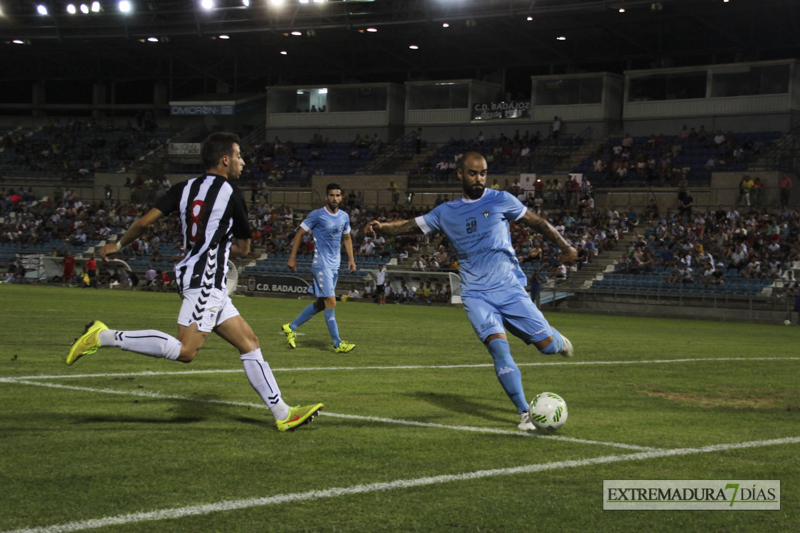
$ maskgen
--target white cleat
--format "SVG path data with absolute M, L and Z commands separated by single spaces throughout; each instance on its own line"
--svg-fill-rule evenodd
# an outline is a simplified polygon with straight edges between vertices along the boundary
M 527 411 L 520 415 L 520 422 L 518 425 L 518 429 L 526 431 L 535 431 L 536 427 L 532 423 L 530 419 L 529 412 Z
M 562 350 L 559 352 L 563 357 L 568 358 L 572 357 L 574 353 L 573 345 L 566 337 L 562 335 L 562 339 L 563 343 Z

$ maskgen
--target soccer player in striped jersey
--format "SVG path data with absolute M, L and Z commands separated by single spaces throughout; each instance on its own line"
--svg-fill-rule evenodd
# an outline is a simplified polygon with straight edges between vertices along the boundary
M 115 243 L 105 244 L 99 255 L 105 260 L 147 232 L 151 225 L 163 216 L 178 211 L 186 256 L 176 266 L 175 271 L 183 302 L 178 319 L 178 338 L 156 330 L 126 331 L 112 330 L 100 321 L 93 321 L 71 347 L 66 362 L 70 366 L 81 357 L 96 352 L 99 348 L 115 347 L 153 357 L 188 362 L 193 361 L 212 330 L 238 349 L 248 380 L 270 409 L 280 431 L 291 430 L 312 420 L 324 406 L 320 403 L 298 407 L 290 407 L 284 402 L 269 365 L 263 358 L 258 339 L 249 325 L 241 316 L 229 297 L 226 285 L 227 262 L 229 257 L 246 257 L 249 251 L 251 235 L 245 199 L 242 193 L 232 182 L 238 180 L 244 165 L 239 146 L 239 138 L 234 134 L 221 132 L 210 135 L 201 146 L 201 155 L 207 174 L 172 186 L 152 209 L 134 222 L 124 235 Z
M 326 186 L 326 205 L 309 213 L 296 233 L 287 267 L 293 271 L 297 271 L 296 260 L 297 252 L 304 235 L 312 231 L 315 247 L 312 265 L 314 294 L 318 297 L 315 302 L 307 306 L 293 322 L 283 325 L 282 329 L 290 346 L 296 349 L 296 329 L 323 309 L 326 322 L 336 353 L 347 353 L 355 349 L 355 344 L 341 341 L 335 316 L 336 301 L 335 292 L 341 258 L 341 244 L 343 240 L 349 258 L 348 267 L 350 272 L 354 272 L 356 268 L 350 231 L 349 215 L 338 207 L 342 200 L 341 186 L 332 182 Z
M 461 179 L 464 197 L 440 205 L 425 215 L 410 220 L 387 222 L 372 221 L 365 227 L 368 234 L 395 235 L 441 231 L 446 235 L 456 250 L 461 278 L 461 295 L 465 310 L 477 336 L 485 345 L 493 359 L 496 374 L 505 392 L 517 408 L 520 416 L 519 429 L 535 430 L 528 413 L 528 403 L 524 394 L 520 372 L 511 355 L 505 329 L 545 354 L 560 354 L 566 357 L 572 356 L 573 348 L 570 341 L 549 324 L 525 292 L 526 279 L 516 259 L 510 236 L 509 221 L 515 221 L 535 229 L 561 249 L 560 259 L 568 264 L 574 262 L 578 253 L 547 221 L 535 214 L 509 193 L 486 188 L 487 164 L 482 155 L 476 152 L 469 152 L 460 160 L 457 175 Z

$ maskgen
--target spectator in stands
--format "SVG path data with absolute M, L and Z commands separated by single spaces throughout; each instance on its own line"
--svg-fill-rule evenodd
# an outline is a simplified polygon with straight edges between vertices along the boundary
M 361 297 L 360 296 L 359 292 L 356 287 L 354 287 L 349 291 L 348 296 L 351 299 L 358 299 Z
M 397 186 L 393 180 L 391 180 L 389 186 L 386 188 L 390 191 L 392 204 L 397 207 L 399 200 L 400 195 L 399 190 Z
M 146 286 L 153 286 L 158 274 L 151 264 L 145 274 Z
M 692 219 L 692 214 L 693 198 L 691 195 L 689 190 L 687 189 L 684 195 L 683 194 L 680 200 L 679 199 L 678 214 L 679 218 L 685 223 Z
M 677 136 L 680 141 L 684 142 L 689 139 L 691 132 L 685 123 Z
M 792 181 L 788 173 L 783 173 L 779 181 L 780 193 L 780 206 L 785 209 L 789 204 L 792 186 Z
M 754 182 L 749 175 L 743 175 L 739 185 L 740 205 L 750 206 L 751 195 L 751 191 L 754 186 Z
M 553 121 L 551 125 L 551 136 L 554 140 L 559 138 L 561 129 L 562 127 L 562 123 L 558 116 L 555 116 Z
M 764 191 L 765 184 L 761 181 L 759 177 L 756 177 L 754 180 L 752 193 L 753 205 L 756 207 L 760 207 L 763 201 Z

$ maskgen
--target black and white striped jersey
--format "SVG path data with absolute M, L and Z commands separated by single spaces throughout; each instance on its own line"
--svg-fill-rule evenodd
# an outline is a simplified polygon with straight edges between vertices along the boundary
M 251 235 L 245 198 L 240 190 L 222 176 L 211 174 L 173 185 L 154 207 L 166 215 L 177 210 L 181 220 L 185 258 L 175 266 L 177 282 L 181 290 L 197 288 L 225 288 L 228 260 L 233 239 L 250 239 Z

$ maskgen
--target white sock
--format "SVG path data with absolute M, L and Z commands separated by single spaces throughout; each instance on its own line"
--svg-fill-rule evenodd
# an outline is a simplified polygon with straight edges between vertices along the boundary
M 287 418 L 289 413 L 289 406 L 282 400 L 280 390 L 269 366 L 264 360 L 260 349 L 257 349 L 240 356 L 249 382 L 269 408 L 276 420 L 283 420 Z
M 98 337 L 101 347 L 112 346 L 119 347 L 124 350 L 158 358 L 165 358 L 171 360 L 177 360 L 181 350 L 181 343 L 176 338 L 156 330 L 122 331 L 106 330 L 99 333 Z

